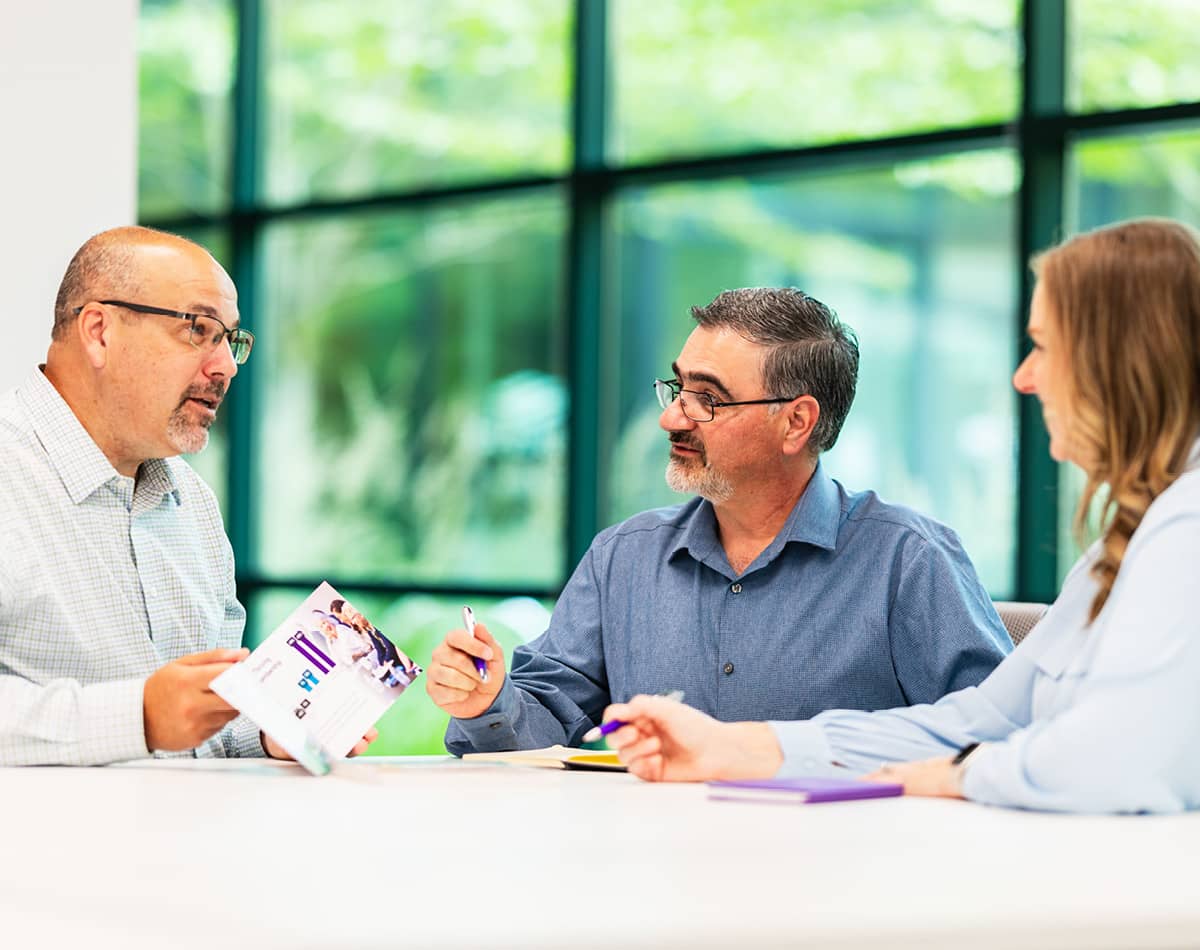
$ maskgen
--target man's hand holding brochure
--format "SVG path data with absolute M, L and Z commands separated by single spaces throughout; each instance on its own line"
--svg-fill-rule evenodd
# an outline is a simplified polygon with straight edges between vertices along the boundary
M 265 735 L 315 775 L 330 772 L 333 761 L 350 753 L 387 709 L 423 671 L 328 583 L 323 583 L 244 660 L 212 680 L 212 690 L 260 726 Z

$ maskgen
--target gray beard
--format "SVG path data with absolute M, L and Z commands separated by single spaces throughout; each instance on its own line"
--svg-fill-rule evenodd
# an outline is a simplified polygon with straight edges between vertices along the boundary
M 673 457 L 668 463 L 665 474 L 667 484 L 674 491 L 685 494 L 694 494 L 704 498 L 715 504 L 727 502 L 734 494 L 733 486 L 725 476 L 704 465 L 695 469 Z
M 189 422 L 185 416 L 185 405 L 180 405 L 170 416 L 167 428 L 167 438 L 170 444 L 181 454 L 194 454 L 200 452 L 207 446 L 209 439 L 209 430 L 206 424 Z

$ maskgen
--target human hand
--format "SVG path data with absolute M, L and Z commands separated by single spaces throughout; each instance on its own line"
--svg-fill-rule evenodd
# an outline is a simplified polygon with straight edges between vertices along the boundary
M 239 715 L 238 711 L 210 689 L 211 680 L 250 653 L 247 648 L 219 649 L 184 656 L 161 667 L 148 677 L 143 688 L 144 733 L 147 749 L 151 751 L 181 751 L 195 748 Z
M 449 632 L 443 642 L 434 649 L 429 667 L 426 671 L 425 689 L 437 706 L 455 718 L 468 719 L 477 717 L 489 708 L 502 687 L 505 677 L 505 663 L 503 650 L 484 624 L 477 622 L 473 635 L 464 629 L 456 629 Z M 488 682 L 482 682 L 474 664 L 475 656 L 487 662 Z
M 294 759 L 284 748 L 279 745 L 264 732 L 260 732 L 260 737 L 264 750 L 271 759 L 292 760 Z M 348 757 L 356 756 L 365 752 L 371 743 L 378 738 L 378 730 L 372 727 L 367 732 L 354 746 L 348 753 Z
M 632 774 L 649 781 L 700 781 L 716 779 L 768 778 L 777 772 L 783 757 L 774 734 L 765 723 L 722 723 L 697 710 L 665 697 L 640 695 L 626 703 L 610 705 L 604 712 L 604 721 L 616 719 L 628 724 L 611 733 L 606 739 Z
M 903 785 L 905 795 L 932 797 L 964 798 L 961 788 L 961 768 L 954 763 L 951 756 L 912 762 L 882 765 L 878 770 L 864 777 L 867 781 L 888 782 Z

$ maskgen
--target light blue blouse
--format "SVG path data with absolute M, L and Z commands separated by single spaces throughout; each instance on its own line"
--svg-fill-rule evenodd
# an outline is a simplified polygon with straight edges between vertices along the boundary
M 936 703 L 876 712 L 833 710 L 804 721 L 771 723 L 786 756 L 779 775 L 867 773 L 885 762 L 914 760 L 945 755 L 970 742 L 986 743 L 971 758 L 962 789 L 967 799 L 997 805 L 1068 812 L 1177 812 L 1200 807 L 1200 443 L 1196 443 L 1186 473 L 1153 502 L 1133 536 L 1109 598 L 1094 624 L 1087 626 L 1087 614 L 1097 587 L 1090 571 L 1100 548 L 1095 544 L 1072 569 L 1056 602 L 1027 638 L 980 685 L 953 692 Z

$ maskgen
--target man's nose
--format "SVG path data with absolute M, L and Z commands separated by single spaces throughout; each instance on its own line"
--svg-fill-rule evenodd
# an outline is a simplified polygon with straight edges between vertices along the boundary
M 226 336 L 207 357 L 203 368 L 206 376 L 231 379 L 238 374 L 238 365 L 234 359 L 228 338 Z
M 689 431 L 699 425 L 684 413 L 681 398 L 676 398 L 660 413 L 659 424 L 664 431 Z

